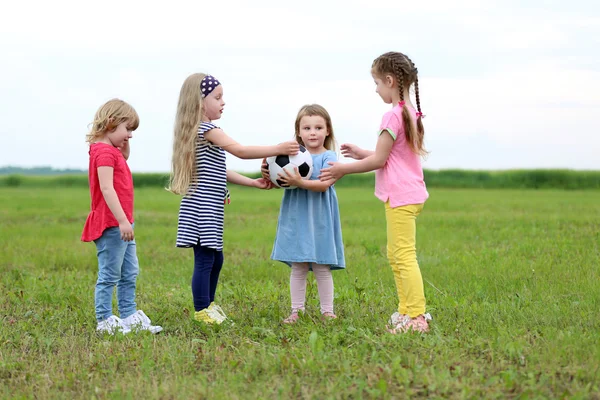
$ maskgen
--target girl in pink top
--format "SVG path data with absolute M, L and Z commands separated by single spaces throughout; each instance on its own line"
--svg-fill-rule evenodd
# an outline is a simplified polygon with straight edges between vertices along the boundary
M 424 133 L 420 103 L 417 70 L 414 64 L 406 55 L 396 52 L 387 52 L 373 61 L 371 72 L 376 85 L 376 91 L 386 104 L 392 104 L 393 108 L 384 114 L 375 151 L 364 150 L 353 144 L 342 144 L 341 149 L 343 155 L 360 161 L 346 164 L 330 162 L 331 167 L 322 169 L 320 177 L 322 181 L 337 180 L 348 174 L 366 172 L 376 170 L 375 196 L 385 203 L 387 229 L 387 255 L 393 271 L 399 300 L 398 310 L 391 316 L 387 331 L 393 333 L 414 331 L 421 332 L 428 332 L 430 316 L 425 313 L 426 303 L 422 278 L 416 255 L 416 218 L 422 210 L 428 195 L 424 181 L 420 157 L 426 154 L 423 143 Z M 414 84 L 417 110 L 410 101 L 409 88 Z

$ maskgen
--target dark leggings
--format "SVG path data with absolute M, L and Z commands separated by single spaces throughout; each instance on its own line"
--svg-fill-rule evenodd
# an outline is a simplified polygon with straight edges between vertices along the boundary
M 192 279 L 192 291 L 195 311 L 200 311 L 208 307 L 214 300 L 215 294 L 220 272 L 223 264 L 223 252 L 197 245 L 193 247 L 194 251 L 194 271 Z

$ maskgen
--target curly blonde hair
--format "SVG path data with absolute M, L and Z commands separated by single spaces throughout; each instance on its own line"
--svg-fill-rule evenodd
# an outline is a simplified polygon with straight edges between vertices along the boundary
M 90 131 L 86 136 L 86 142 L 93 143 L 97 141 L 107 133 L 113 131 L 122 123 L 126 122 L 128 130 L 132 130 L 135 131 L 139 126 L 139 117 L 136 111 L 131 105 L 120 99 L 111 99 L 101 106 L 97 111 L 92 122 Z

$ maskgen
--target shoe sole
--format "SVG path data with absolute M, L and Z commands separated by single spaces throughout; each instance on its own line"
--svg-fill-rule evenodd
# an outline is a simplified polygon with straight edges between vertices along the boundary
M 415 329 L 411 327 L 407 328 L 406 327 L 398 328 L 391 328 L 388 326 L 386 326 L 386 330 L 390 333 L 392 334 L 405 333 L 427 333 L 429 332 L 429 328 L 425 330 L 421 330 Z
M 125 330 L 121 329 L 115 330 L 103 329 L 101 330 L 96 330 L 96 333 L 99 334 L 105 334 L 114 335 L 117 333 L 121 333 L 125 335 L 130 333 L 132 331 L 130 330 Z
M 192 319 L 193 321 L 194 322 L 199 324 L 214 325 L 219 325 L 222 323 L 220 322 L 215 320 L 213 321 L 208 321 Z

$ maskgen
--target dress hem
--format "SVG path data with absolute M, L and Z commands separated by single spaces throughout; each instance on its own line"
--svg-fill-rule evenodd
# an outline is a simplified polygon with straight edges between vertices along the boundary
M 345 265 L 343 265 L 327 262 L 323 262 L 312 260 L 284 260 L 282 259 L 270 258 L 274 261 L 278 261 L 283 263 L 291 267 L 291 263 L 304 263 L 317 264 L 329 266 L 331 270 L 337 270 L 346 269 Z M 313 270 L 311 266 L 309 266 L 309 270 Z

